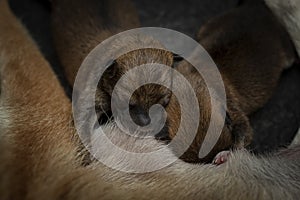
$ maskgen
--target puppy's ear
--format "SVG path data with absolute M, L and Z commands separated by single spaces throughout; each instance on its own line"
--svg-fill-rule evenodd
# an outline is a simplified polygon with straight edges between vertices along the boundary
M 117 64 L 115 60 L 111 60 L 106 64 L 106 68 L 105 73 L 106 74 L 108 78 L 112 78 L 116 76 L 117 72 L 117 68 L 116 64 Z

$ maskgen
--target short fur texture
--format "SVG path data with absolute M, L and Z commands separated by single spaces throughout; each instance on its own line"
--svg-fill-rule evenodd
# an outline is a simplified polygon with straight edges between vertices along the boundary
M 300 34 L 299 36 L 300 28 L 300 21 L 299 23 L 300 15 L 300 1 L 298 0 L 287 0 L 283 1 L 279 0 L 265 0 L 265 1 L 268 6 L 283 24 L 286 28 L 286 29 L 289 33 L 296 47 L 296 49 L 298 53 L 299 56 L 300 54 Z
M 265 1 L 267 5 L 270 9 L 277 17 L 284 26 L 288 32 L 295 45 L 298 55 L 298 61 L 299 63 L 300 47 L 300 35 L 299 37 L 300 29 L 300 21 L 299 23 L 300 15 L 300 1 L 298 0 L 288 0 L 284 1 L 276 0 L 265 0 Z M 295 137 L 294 141 L 293 141 L 292 145 L 296 145 L 300 144 L 300 130 L 299 130 Z
M 189 162 L 210 162 L 217 153 L 223 150 L 234 149 L 240 149 L 250 144 L 252 137 L 252 130 L 249 123 L 248 116 L 263 106 L 272 95 L 282 71 L 293 63 L 296 57 L 293 46 L 288 34 L 261 0 L 251 4 L 247 1 L 237 8 L 211 20 L 202 27 L 197 37 L 199 41 L 209 53 L 218 66 L 223 79 L 227 95 L 227 115 L 226 122 L 219 140 L 209 155 L 203 159 L 198 158 L 199 149 L 205 136 L 210 120 L 211 109 L 209 94 L 202 77 L 191 70 L 187 63 L 183 63 L 177 70 L 184 73 L 196 92 L 200 109 L 200 123 L 197 135 L 189 149 L 181 158 Z M 117 1 L 109 3 L 105 1 L 96 3 L 91 0 L 83 5 L 80 0 L 69 2 L 65 0 L 60 2 L 54 2 L 53 24 L 54 36 L 60 57 L 65 66 L 68 78 L 71 82 L 85 55 L 102 40 L 122 30 L 134 27 L 132 23 L 138 27 L 138 19 L 133 7 L 128 10 L 124 8 L 122 3 Z M 108 73 L 118 75 L 113 79 L 100 81 L 100 87 L 104 90 L 97 90 L 96 99 L 99 114 L 108 113 L 110 109 L 110 95 L 119 77 L 123 75 L 125 71 L 137 65 L 154 62 L 168 65 L 172 65 L 172 55 L 166 52 L 148 49 L 129 53 L 118 59 L 114 72 L 108 71 Z M 162 101 L 169 102 L 170 93 L 166 88 L 155 85 L 149 85 L 138 89 L 131 98 L 131 104 L 134 109 L 140 107 L 147 112 L 152 105 Z M 181 118 L 181 114 L 176 99 L 173 94 L 168 109 L 168 137 L 164 135 L 157 137 L 164 138 L 175 138 Z M 114 16 L 115 12 L 128 18 L 113 18 L 109 20 L 104 16 Z M 96 7 L 106 10 L 104 14 L 98 15 Z M 75 63 L 74 58 L 82 58 Z M 68 10 L 71 12 L 61 12 L 61 10 Z M 118 24 L 128 24 L 122 27 Z M 136 77 L 136 82 L 142 77 Z M 77 8 L 81 12 L 74 12 Z M 223 120 L 220 115 L 218 120 Z M 181 144 L 186 144 L 184 139 Z
M 55 42 L 58 54 L 63 65 L 70 84 L 74 84 L 75 76 L 83 60 L 93 48 L 109 37 L 126 30 L 139 27 L 139 20 L 131 1 L 116 0 L 112 1 L 105 0 L 99 1 L 91 0 L 87 1 L 81 0 L 63 0 L 53 2 L 52 25 Z M 173 57 L 171 52 L 164 50 L 153 49 L 149 48 L 132 51 L 116 59 L 101 78 L 96 96 L 96 111 L 100 118 L 105 118 L 110 117 L 111 107 L 110 102 L 113 89 L 115 85 L 122 75 L 131 69 L 142 64 L 155 63 L 159 63 L 169 66 L 173 66 Z M 149 123 L 150 118 L 147 113 L 150 107 L 155 104 L 159 104 L 166 106 L 172 93 L 165 87 L 153 84 L 149 84 L 140 88 L 132 95 L 130 103 L 131 104 L 130 111 L 135 122 L 143 127 Z M 152 41 L 146 38 L 135 38 L 133 37 L 129 40 L 133 42 L 125 45 L 135 45 L 135 42 L 146 45 Z M 131 85 L 138 83 L 138 79 L 144 78 L 138 76 L 134 79 L 136 83 L 128 83 Z M 165 74 L 166 78 L 171 75 Z M 164 46 L 157 44 L 162 48 Z M 124 96 L 124 93 L 119 96 Z
M 0 33 L 1 104 L 0 115 L 1 123 L 0 146 L 1 150 L 0 159 L 0 193 L 1 199 L 123 199 L 298 199 L 300 190 L 300 147 L 286 151 L 280 155 L 272 155 L 265 157 L 257 157 L 242 151 L 234 153 L 228 163 L 218 167 L 210 165 L 193 165 L 179 161 L 159 171 L 143 174 L 131 174 L 119 172 L 106 167 L 99 162 L 85 168 L 81 164 L 81 159 L 73 128 L 69 125 L 71 112 L 70 103 L 54 74 L 25 29 L 12 14 L 6 1 L 0 0 Z M 146 140 L 131 140 L 117 128 L 112 123 L 105 127 L 109 134 L 113 135 L 123 148 L 132 149 L 132 141 L 139 146 L 136 150 L 153 146 L 162 146 L 158 142 L 150 139 Z M 137 162 L 141 167 L 145 164 Z
M 263 107 L 270 97 L 277 85 L 280 75 L 284 69 L 291 66 L 295 61 L 297 57 L 294 50 L 294 46 L 290 39 L 289 35 L 284 28 L 262 1 L 257 1 L 254 3 L 246 3 L 218 17 L 212 19 L 204 25 L 200 30 L 197 37 L 199 42 L 208 52 L 217 65 L 224 82 L 227 98 L 227 110 L 231 123 L 225 125 L 223 132 L 217 144 L 207 159 L 211 159 L 218 152 L 227 148 L 239 149 L 250 143 L 252 136 L 252 130 L 249 123 L 248 117 L 254 112 Z M 194 142 L 187 153 L 182 157 L 188 161 L 193 161 L 197 160 L 198 152 L 206 132 L 211 114 L 210 108 L 210 100 L 206 86 L 200 75 L 192 68 L 188 71 L 190 65 L 184 62 L 179 68 L 192 83 L 193 87 L 197 89 L 200 110 L 204 113 L 202 113 L 199 130 Z M 177 131 L 177 125 L 180 120 L 180 112 L 175 109 L 178 105 L 171 100 L 168 108 L 172 114 L 174 120 L 170 119 L 169 125 L 171 129 L 170 134 L 172 139 Z
M 53 3 L 53 31 L 59 56 L 66 70 L 66 74 L 71 84 L 74 82 L 75 75 L 82 61 L 89 51 L 106 38 L 123 30 L 128 29 L 133 27 L 130 22 L 122 22 L 125 20 L 136 22 L 138 19 L 132 7 L 128 10 L 124 8 L 121 2 L 115 1 L 110 3 L 90 0 L 87 3 L 80 0 L 72 1 L 64 0 Z M 237 136 L 231 137 L 231 127 L 224 127 L 225 132 L 221 137 L 215 148 L 208 157 L 202 160 L 198 160 L 198 156 L 199 147 L 203 141 L 210 117 L 210 99 L 204 84 L 199 77 L 193 74 L 187 79 L 192 82 L 198 98 L 201 110 L 200 127 L 196 138 L 193 144 L 186 154 L 188 158 L 182 157 L 184 160 L 194 162 L 204 161 L 206 162 L 211 161 L 218 151 L 227 149 L 231 147 L 241 148 L 244 147 L 244 142 L 249 143 L 251 136 L 251 130 L 247 119 L 243 112 L 238 109 L 238 106 L 234 106 L 235 113 L 230 116 L 241 130 L 235 131 Z M 173 64 L 172 55 L 168 52 L 155 49 L 145 49 L 128 53 L 117 59 L 113 69 L 108 70 L 99 84 L 99 89 L 96 94 L 96 109 L 101 120 L 101 116 L 107 116 L 111 108 L 110 101 L 111 94 L 116 83 L 121 76 L 128 70 L 138 65 L 149 63 L 159 63 L 171 66 Z M 171 96 L 170 91 L 163 87 L 150 84 L 140 88 L 132 95 L 130 103 L 130 109 L 139 115 L 141 110 L 148 112 L 149 108 L 154 104 L 159 103 L 164 106 L 168 105 Z M 177 131 L 177 127 L 180 122 L 180 112 L 179 107 L 176 103 L 168 107 L 168 122 L 166 125 L 170 133 L 164 134 L 166 128 L 156 136 L 160 139 L 167 139 L 174 136 Z M 108 20 L 106 16 L 114 16 L 116 12 L 130 17 L 123 18 L 113 18 Z M 139 79 L 147 79 L 145 77 L 139 75 L 128 85 L 133 85 L 139 83 Z M 230 105 L 234 105 L 237 100 L 233 100 L 233 95 L 229 95 Z M 144 44 L 152 42 L 146 39 L 139 41 Z M 162 74 L 160 79 L 167 79 L 167 75 Z M 126 89 L 124 89 L 121 95 L 126 96 Z M 233 93 L 234 91 L 228 89 L 227 93 Z M 171 101 L 175 102 L 176 98 L 173 96 Z M 127 26 L 121 26 L 118 24 L 127 24 Z M 130 39 L 136 42 L 136 37 Z M 138 121 L 132 116 L 134 122 Z M 186 143 L 184 138 L 182 144 Z M 127 13 L 132 11 L 132 15 Z M 182 87 L 182 92 L 186 89 Z M 104 77 L 110 77 L 108 80 Z M 110 9 L 114 6 L 114 10 Z M 132 45 L 131 43 L 126 45 Z M 138 23 L 133 24 L 138 25 Z

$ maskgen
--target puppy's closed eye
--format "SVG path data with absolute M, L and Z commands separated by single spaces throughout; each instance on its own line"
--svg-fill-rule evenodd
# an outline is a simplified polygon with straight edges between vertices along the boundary
M 176 67 L 180 61 L 184 60 L 185 59 L 181 56 L 177 54 L 173 53 L 173 63 L 172 68 L 176 68 Z
M 173 53 L 173 61 L 175 62 L 179 62 L 185 59 L 181 56 L 181 55 Z
M 169 104 L 171 96 L 172 93 L 170 92 L 171 93 L 167 93 L 160 96 L 159 99 L 158 103 L 162 105 L 164 107 L 165 107 Z

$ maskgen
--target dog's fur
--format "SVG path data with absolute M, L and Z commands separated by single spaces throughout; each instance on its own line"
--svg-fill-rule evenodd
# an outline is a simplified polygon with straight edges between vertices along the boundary
M 128 11 L 121 2 L 117 1 L 111 2 L 91 0 L 87 2 L 79 0 L 72 1 L 64 0 L 62 1 L 53 1 L 53 11 L 52 15 L 53 21 L 53 33 L 59 56 L 63 64 L 68 78 L 71 84 L 74 82 L 75 75 L 79 67 L 85 56 L 97 45 L 106 38 L 123 30 L 138 26 L 138 19 L 132 5 Z M 232 146 L 240 148 L 249 143 L 251 136 L 251 129 L 247 118 L 236 103 L 238 97 L 230 94 L 235 91 L 227 89 L 231 109 L 230 116 L 234 122 L 233 131 L 235 135 L 231 137 L 231 124 L 224 128 L 224 132 L 221 137 L 215 148 L 208 157 L 202 160 L 198 160 L 198 155 L 199 147 L 203 141 L 210 117 L 210 105 L 209 96 L 205 87 L 204 82 L 199 81 L 199 76 L 189 75 L 190 81 L 194 83 L 194 88 L 197 94 L 201 111 L 200 124 L 197 135 L 192 145 L 186 154 L 182 158 L 187 161 L 193 162 L 204 161 L 211 161 L 213 157 L 218 151 L 230 148 Z M 157 62 L 168 65 L 172 65 L 172 55 L 159 50 L 146 49 L 127 54 L 118 59 L 114 70 L 109 70 L 108 72 L 100 82 L 96 95 L 96 106 L 99 117 L 104 116 L 110 111 L 110 96 L 114 86 L 118 79 L 129 69 L 141 64 Z M 163 87 L 148 85 L 138 89 L 131 98 L 131 102 L 137 102 L 135 107 L 140 107 L 147 112 L 152 105 L 160 101 L 167 102 L 161 105 L 167 106 L 169 102 L 170 92 Z M 168 109 L 168 122 L 165 126 L 169 126 L 169 135 L 172 139 L 177 131 L 177 127 L 180 123 L 180 112 L 174 96 L 171 104 Z M 143 77 L 137 77 L 133 80 L 138 83 L 139 78 L 146 79 Z M 165 137 L 162 131 L 158 137 Z M 128 17 L 113 17 L 123 15 Z M 162 75 L 161 79 L 168 79 Z M 110 77 L 107 82 L 106 76 Z M 111 15 L 112 19 L 107 18 Z M 128 83 L 132 85 L 136 83 Z M 127 13 L 132 11 L 132 14 Z M 129 1 L 127 3 L 131 5 Z
M 288 34 L 264 4 L 259 0 L 254 3 L 245 2 L 237 8 L 211 20 L 202 27 L 198 35 L 198 40 L 210 54 L 218 66 L 224 82 L 227 96 L 227 120 L 220 138 L 211 153 L 203 159 L 198 159 L 198 153 L 208 127 L 211 112 L 210 98 L 205 84 L 201 77 L 191 70 L 187 72 L 186 62 L 178 70 L 184 73 L 196 91 L 200 109 L 200 123 L 197 135 L 189 149 L 181 158 L 190 162 L 209 162 L 220 151 L 231 148 L 240 149 L 249 144 L 252 137 L 252 130 L 249 123 L 248 116 L 263 106 L 272 95 L 282 71 L 293 63 L 296 57 L 293 46 Z M 106 38 L 125 29 L 133 28 L 139 25 L 137 14 L 128 0 L 129 10 L 125 8 L 123 3 L 116 1 L 109 3 L 105 1 L 101 3 L 92 0 L 83 4 L 80 0 L 71 2 L 64 0 L 53 3 L 53 24 L 54 36 L 59 54 L 70 82 L 73 83 L 75 75 L 83 59 L 91 49 Z M 108 73 L 122 75 L 126 71 L 134 66 L 155 61 L 162 64 L 173 65 L 171 54 L 149 49 L 147 50 L 140 50 L 124 56 L 117 60 L 117 71 Z M 139 89 L 131 98 L 131 102 L 139 102 L 134 105 L 142 105 L 143 109 L 147 111 L 151 105 L 162 100 L 168 102 L 170 93 L 162 87 L 148 85 Z M 110 108 L 110 95 L 117 79 L 110 78 L 109 81 L 100 80 L 100 89 L 96 94 L 96 104 L 100 105 L 97 112 L 102 111 L 108 112 Z M 168 121 L 169 137 L 172 138 L 176 135 L 181 118 L 181 114 L 176 99 L 173 94 L 168 110 Z M 140 98 L 145 96 L 153 98 Z M 122 19 L 122 15 L 127 16 Z M 111 16 L 110 20 L 106 16 Z
M 53 36 L 58 55 L 66 73 L 66 76 L 72 86 L 73 84 L 78 70 L 85 57 L 100 43 L 111 36 L 125 30 L 139 27 L 139 22 L 136 11 L 131 1 L 127 0 L 123 1 L 116 0 L 108 1 L 107 0 L 101 1 L 96 1 L 90 0 L 86 1 L 54 0 L 52 3 L 52 26 Z M 119 9 L 114 8 L 117 3 Z
M 52 23 L 53 34 L 58 54 L 63 65 L 70 84 L 74 83 L 76 73 L 83 61 L 90 51 L 107 38 L 125 30 L 139 27 L 139 21 L 131 1 L 116 0 L 112 1 L 105 0 L 99 1 L 91 0 L 87 1 L 81 0 L 59 0 L 53 2 Z M 111 109 L 110 101 L 114 87 L 121 76 L 131 69 L 142 64 L 157 63 L 163 64 L 169 66 L 173 66 L 173 57 L 172 53 L 161 49 L 155 49 L 147 47 L 149 49 L 140 49 L 129 52 L 119 57 L 113 62 L 109 64 L 109 67 L 100 80 L 96 94 L 96 110 L 100 119 L 109 117 Z M 148 113 L 149 108 L 155 104 L 167 105 L 172 92 L 165 87 L 155 84 L 148 84 L 137 89 L 130 99 L 130 112 L 134 121 L 141 126 L 147 125 L 150 121 Z M 139 38 L 133 35 L 125 46 L 133 46 L 137 43 L 145 46 L 153 40 L 143 37 Z M 131 86 L 137 84 L 139 79 L 144 80 L 147 78 L 140 74 L 133 78 L 134 83 L 129 83 Z M 162 75 L 161 79 L 169 79 L 170 74 L 166 73 Z M 115 47 L 111 47 L 106 51 L 112 51 L 112 55 L 116 54 L 112 50 L 120 50 Z M 123 44 L 118 44 L 120 48 L 124 48 Z M 119 94 L 120 98 L 128 94 Z M 164 48 L 159 43 L 159 47 Z M 169 81 L 169 86 L 171 86 L 171 81 Z M 125 93 L 124 90 L 119 92 Z M 157 68 L 153 66 L 153 70 Z
M 300 54 L 300 34 L 299 36 L 300 28 L 300 21 L 299 23 L 300 15 L 300 1 L 298 0 L 287 0 L 283 1 L 279 0 L 265 0 L 265 1 L 268 6 L 283 24 L 286 28 L 290 35 L 296 47 L 299 56 Z
M 249 123 L 248 116 L 262 107 L 268 100 L 271 96 L 277 84 L 282 71 L 293 64 L 297 58 L 293 44 L 290 39 L 289 35 L 284 28 L 262 1 L 256 1 L 254 4 L 249 1 L 220 16 L 214 18 L 202 26 L 197 37 L 199 42 L 206 49 L 217 65 L 224 82 L 227 98 L 227 110 L 231 123 L 225 126 L 219 142 L 215 147 L 211 154 L 208 158 L 212 158 L 214 154 L 226 148 L 240 148 L 247 144 L 251 141 L 252 131 Z M 183 63 L 179 68 L 192 83 L 197 90 L 200 109 L 203 113 L 202 119 L 196 138 L 189 150 L 184 156 L 185 160 L 192 161 L 197 160 L 197 156 L 208 126 L 209 120 L 202 120 L 209 119 L 211 112 L 208 108 L 210 107 L 209 96 L 204 82 L 201 76 L 195 72 L 192 67 L 190 71 L 186 69 L 191 67 L 186 63 Z M 175 121 L 170 119 L 171 137 L 173 138 L 177 130 L 177 125 L 180 121 L 180 117 L 175 117 Z M 170 116 L 180 116 L 180 113 L 171 107 L 178 107 L 172 99 L 168 107 L 173 114 Z
M 209 53 L 216 63 L 223 77 L 233 85 L 237 97 L 242 110 L 248 115 L 254 112 L 265 104 L 272 94 L 280 76 L 282 71 L 286 68 L 290 67 L 296 60 L 296 56 L 293 44 L 286 30 L 266 6 L 263 1 L 258 0 L 252 4 L 246 3 L 236 8 L 223 15 L 217 17 L 210 21 L 202 27 L 198 34 L 198 40 Z
M 300 20 L 299 22 L 300 16 L 300 1 L 298 0 L 288 0 L 284 1 L 276 0 L 265 0 L 265 1 L 267 5 L 277 17 L 285 27 L 288 32 L 289 32 L 290 36 L 293 41 L 297 51 L 298 55 L 298 61 L 299 63 L 300 47 Z M 300 130 L 299 130 L 295 137 L 294 141 L 293 141 L 292 145 L 296 145 L 300 144 Z
M 143 174 L 136 174 L 122 173 L 111 169 L 99 163 L 95 163 L 87 167 L 82 167 L 74 130 L 69 124 L 71 111 L 70 103 L 53 72 L 24 28 L 10 11 L 6 1 L 2 0 L 0 4 L 0 42 L 1 96 L 0 128 L 1 132 L 0 146 L 1 150 L 0 159 L 0 193 L 1 199 L 160 199 L 284 199 L 298 199 L 300 190 L 300 147 L 284 152 L 280 155 L 275 155 L 262 158 L 256 157 L 242 151 L 234 153 L 229 162 L 219 167 L 208 165 L 193 165 L 179 161 L 159 171 Z M 161 146 L 155 140 L 133 139 L 122 133 L 111 124 L 103 128 L 118 141 L 120 146 L 128 150 L 137 145 L 139 149 L 154 146 Z M 137 161 L 137 165 L 143 166 L 150 163 L 141 163 Z

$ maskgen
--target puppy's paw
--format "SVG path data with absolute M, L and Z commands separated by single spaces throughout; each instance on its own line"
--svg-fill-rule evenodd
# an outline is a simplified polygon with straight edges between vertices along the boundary
M 228 160 L 230 155 L 230 151 L 222 151 L 218 153 L 215 157 L 213 161 L 213 164 L 218 165 L 220 165 L 224 163 Z

